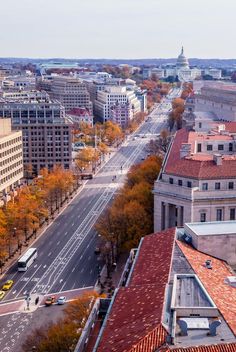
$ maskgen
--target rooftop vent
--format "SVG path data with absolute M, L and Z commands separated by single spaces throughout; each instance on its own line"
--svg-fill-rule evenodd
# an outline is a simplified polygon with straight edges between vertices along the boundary
M 211 260 L 209 259 L 205 261 L 205 267 L 208 269 L 212 269 Z
M 226 281 L 230 286 L 235 287 L 236 287 L 236 276 L 230 276 L 228 277 L 227 277 Z
M 219 327 L 221 325 L 221 321 L 219 320 L 215 320 L 210 324 L 209 328 L 210 330 L 209 335 L 212 336 L 216 336 L 217 334 L 216 330 L 218 326 Z
M 219 166 L 220 165 L 222 165 L 222 155 L 220 154 L 215 154 L 213 155 L 213 159 L 215 163 L 215 164 Z
M 191 152 L 191 143 L 182 143 L 180 150 L 180 157 L 181 159 L 186 157 L 189 156 L 190 156 Z

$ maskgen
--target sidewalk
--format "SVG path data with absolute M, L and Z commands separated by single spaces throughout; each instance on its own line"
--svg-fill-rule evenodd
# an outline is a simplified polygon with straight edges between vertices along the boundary
M 105 264 L 101 272 L 100 283 L 99 285 L 99 282 L 96 283 L 95 288 L 98 292 L 105 293 L 108 297 L 113 295 L 114 289 L 117 288 L 122 274 L 127 260 L 129 255 L 128 253 L 122 253 L 120 256 L 115 269 L 111 272 L 111 278 L 107 278 L 107 269 Z

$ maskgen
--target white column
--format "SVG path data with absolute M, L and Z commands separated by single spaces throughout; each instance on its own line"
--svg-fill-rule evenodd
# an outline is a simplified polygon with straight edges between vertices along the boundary
M 182 226 L 182 207 L 180 206 L 175 207 L 177 208 L 177 226 L 180 227 Z
M 169 203 L 164 203 L 165 207 L 165 229 L 169 228 L 169 222 L 170 224 L 169 217 Z

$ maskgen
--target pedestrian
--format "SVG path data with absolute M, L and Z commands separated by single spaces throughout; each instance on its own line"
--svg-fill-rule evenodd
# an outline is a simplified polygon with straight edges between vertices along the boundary
M 39 296 L 37 296 L 35 300 L 35 305 L 37 305 L 39 301 Z

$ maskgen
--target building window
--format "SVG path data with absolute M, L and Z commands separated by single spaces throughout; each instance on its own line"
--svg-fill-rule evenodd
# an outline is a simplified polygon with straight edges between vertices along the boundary
M 197 144 L 197 152 L 201 152 L 201 144 Z
M 211 145 L 207 145 L 207 151 L 212 151 L 213 150 L 213 146 Z
M 172 184 L 173 184 L 173 178 L 169 178 L 169 183 Z
M 208 191 L 208 183 L 203 183 L 202 186 L 202 190 L 206 191 L 207 189 Z
M 216 182 L 215 185 L 215 190 L 220 190 L 221 186 L 220 188 L 220 182 Z
M 192 187 L 192 182 L 191 181 L 187 181 L 187 187 L 190 188 Z
M 232 190 L 233 188 L 234 190 L 234 182 L 229 182 L 228 184 L 228 188 Z
M 216 221 L 222 221 L 223 220 L 222 217 L 223 214 L 222 209 L 217 209 L 216 212 Z
M 219 144 L 218 146 L 218 150 L 221 151 L 225 150 L 224 149 L 224 145 L 223 144 Z
M 233 150 L 233 144 L 231 143 L 229 143 L 229 152 L 232 152 Z
M 202 123 L 199 123 L 199 127 L 201 130 L 202 126 Z
M 182 186 L 183 182 L 182 184 L 182 180 L 178 180 L 178 185 L 181 186 Z
M 207 213 L 204 212 L 200 213 L 200 222 L 206 222 L 206 214 Z
M 235 220 L 235 208 L 231 208 L 230 211 L 230 220 Z

